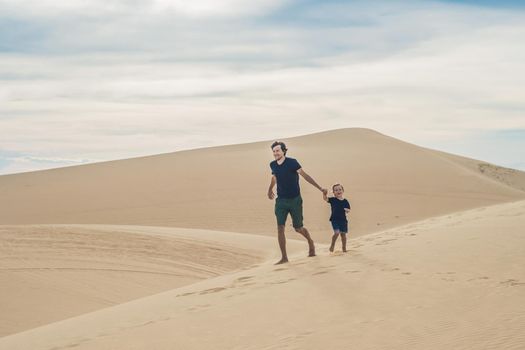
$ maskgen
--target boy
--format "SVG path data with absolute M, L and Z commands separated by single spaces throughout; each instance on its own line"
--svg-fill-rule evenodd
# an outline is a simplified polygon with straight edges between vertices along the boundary
M 344 189 L 341 184 L 338 183 L 333 185 L 332 190 L 335 197 L 327 197 L 326 193 L 323 193 L 324 200 L 328 202 L 331 206 L 331 214 L 330 219 L 334 233 L 332 237 L 332 240 L 330 248 L 330 252 L 333 252 L 335 244 L 339 235 L 341 235 L 342 245 L 343 252 L 346 252 L 346 235 L 348 231 L 348 221 L 346 215 L 350 210 L 350 202 L 343 197 Z

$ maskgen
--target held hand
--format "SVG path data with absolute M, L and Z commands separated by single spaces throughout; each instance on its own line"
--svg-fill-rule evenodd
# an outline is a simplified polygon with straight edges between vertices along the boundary
M 321 189 L 321 190 L 323 194 L 323 196 L 326 196 L 328 192 L 328 190 L 324 188 Z

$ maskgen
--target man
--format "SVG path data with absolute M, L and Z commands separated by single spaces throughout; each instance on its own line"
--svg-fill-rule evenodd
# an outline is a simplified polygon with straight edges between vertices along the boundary
M 276 141 L 271 146 L 275 160 L 270 163 L 272 174 L 271 182 L 268 191 L 268 198 L 271 200 L 275 198 L 273 188 L 277 183 L 277 197 L 275 203 L 275 212 L 278 228 L 278 240 L 282 256 L 281 260 L 275 264 L 280 264 L 288 262 L 286 249 L 285 224 L 289 212 L 291 214 L 294 230 L 307 239 L 309 246 L 309 252 L 308 256 L 315 256 L 315 247 L 308 231 L 303 225 L 303 220 L 302 199 L 300 194 L 299 179 L 300 174 L 305 180 L 325 194 L 327 190 L 318 185 L 312 177 L 305 173 L 301 166 L 296 159 L 292 158 L 286 157 L 287 149 L 285 143 Z

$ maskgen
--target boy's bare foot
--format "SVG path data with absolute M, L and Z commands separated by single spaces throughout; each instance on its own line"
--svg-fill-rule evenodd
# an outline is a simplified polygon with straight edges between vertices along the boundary
M 334 252 L 334 247 L 330 247 L 329 250 L 330 252 Z
M 348 251 L 345 249 L 343 249 L 343 252 L 346 253 Z
M 275 265 L 284 264 L 282 263 L 287 263 L 289 262 L 287 258 L 282 258 L 281 260 L 274 264 Z

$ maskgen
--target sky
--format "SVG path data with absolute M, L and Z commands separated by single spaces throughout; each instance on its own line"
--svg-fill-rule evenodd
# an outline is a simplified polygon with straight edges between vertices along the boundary
M 0 0 L 0 175 L 222 145 L 279 139 L 333 129 L 355 127 L 368 128 L 416 144 L 525 171 L 525 1 L 432 1 L 196 0 Z

